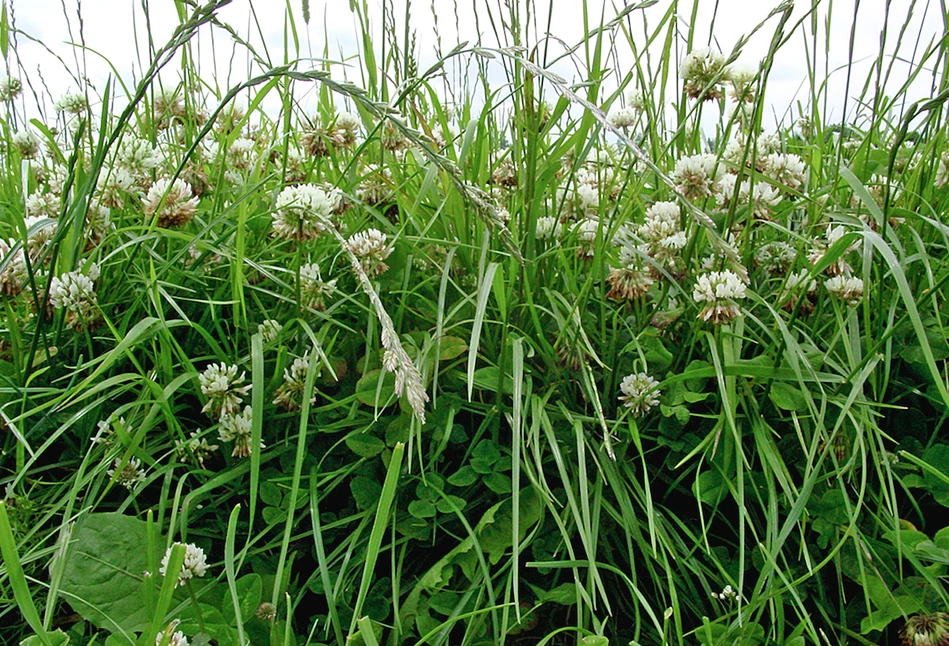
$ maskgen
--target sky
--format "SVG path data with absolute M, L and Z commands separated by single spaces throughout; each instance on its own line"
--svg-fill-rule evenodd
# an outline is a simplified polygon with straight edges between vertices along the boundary
M 7 56 L 7 73 L 28 78 L 36 88 L 46 87 L 53 99 L 78 88 L 77 80 L 66 70 L 80 70 L 101 92 L 109 75 L 116 72 L 130 85 L 148 65 L 148 33 L 157 47 L 166 42 L 179 22 L 173 0 L 5 0 L 12 24 L 23 33 L 14 35 L 22 70 Z M 919 59 L 920 53 L 944 29 L 937 3 L 924 0 L 821 0 L 816 7 L 818 69 L 828 69 L 828 110 L 832 119 L 843 119 L 845 106 L 855 108 L 852 99 L 845 104 L 846 70 L 853 28 L 851 99 L 858 94 L 884 41 L 884 51 L 895 56 L 889 88 L 905 82 L 913 68 L 899 59 Z M 291 15 L 298 32 L 300 58 L 329 58 L 343 63 L 333 67 L 334 75 L 361 83 L 357 19 L 348 6 L 356 0 L 310 0 L 310 21 L 304 25 L 301 0 L 287 0 L 286 6 L 273 0 L 256 0 L 251 10 L 251 0 L 234 0 L 217 15 L 276 65 L 283 63 Z M 490 47 L 497 45 L 489 16 L 500 17 L 511 2 L 520 4 L 522 12 L 526 0 L 387 0 L 401 35 L 406 19 L 416 34 L 421 70 L 436 60 L 438 51 L 446 52 L 462 41 Z M 780 19 L 767 16 L 779 3 L 774 0 L 699 0 L 693 22 L 693 0 L 679 0 L 675 20 L 680 33 L 685 34 L 693 23 L 695 46 L 710 44 L 727 55 L 761 23 L 761 28 L 742 46 L 739 61 L 756 67 L 765 56 Z M 767 99 L 774 121 L 797 117 L 796 103 L 808 99 L 806 44 L 811 30 L 810 3 L 796 0 L 786 31 L 791 34 L 789 42 L 781 47 L 771 67 Z M 553 56 L 580 41 L 584 32 L 583 5 L 588 5 L 592 25 L 611 20 L 625 5 L 621 0 L 537 0 L 537 12 L 528 28 L 530 42 L 542 39 Z M 205 27 L 195 42 L 202 78 L 224 89 L 260 71 L 224 31 Z M 630 12 L 627 24 L 637 47 L 643 48 L 644 32 L 661 21 L 674 0 L 657 0 L 652 6 Z M 358 0 L 366 3 L 373 28 L 373 41 L 381 40 L 382 0 Z M 585 81 L 567 56 L 551 67 L 571 82 Z M 621 31 L 614 61 L 632 67 L 635 59 Z M 504 73 L 498 62 L 489 69 L 489 81 L 503 83 Z M 932 88 L 918 82 L 910 93 L 913 99 L 926 97 Z M 174 84 L 179 76 L 172 63 L 162 77 Z M 650 56 L 659 56 L 660 41 L 649 48 Z M 676 60 L 686 53 L 683 47 L 672 55 Z M 69 44 L 83 41 L 86 49 Z M 142 5 L 148 6 L 147 21 Z

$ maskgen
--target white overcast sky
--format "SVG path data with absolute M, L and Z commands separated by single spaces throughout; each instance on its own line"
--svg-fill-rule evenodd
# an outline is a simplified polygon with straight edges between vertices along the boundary
M 156 47 L 165 44 L 178 22 L 172 0 L 5 0 L 16 28 L 42 42 L 41 46 L 19 34 L 16 45 L 24 72 L 8 66 L 10 75 L 27 75 L 38 89 L 40 76 L 54 98 L 78 88 L 64 67 L 85 69 L 93 85 L 101 91 L 111 71 L 106 58 L 129 85 L 141 76 L 142 66 L 148 67 L 147 29 L 142 4 L 149 5 L 151 35 Z M 944 29 L 935 0 L 861 0 L 855 15 L 854 0 L 834 0 L 828 44 L 821 41 L 819 49 L 827 51 L 832 117 L 840 120 L 851 27 L 855 24 L 853 77 L 850 96 L 857 95 L 880 48 L 881 35 L 886 37 L 886 51 L 910 60 Z M 412 0 L 409 21 L 417 34 L 423 69 L 436 58 L 436 20 L 443 52 L 462 41 L 478 42 L 486 46 L 496 45 L 487 18 L 489 4 L 495 16 L 501 15 L 498 6 L 514 0 Z M 312 0 L 309 26 L 302 23 L 301 0 L 288 0 L 299 31 L 301 57 L 329 55 L 335 61 L 358 54 L 356 22 L 347 0 Z M 714 22 L 713 46 L 727 54 L 779 4 L 776 0 L 699 0 L 695 44 L 706 45 L 714 6 L 719 7 Z M 256 16 L 251 16 L 250 0 L 233 0 L 218 15 L 263 52 L 265 44 L 274 64 L 283 64 L 286 4 L 277 0 L 255 0 Z M 784 110 L 807 98 L 806 82 L 808 63 L 804 53 L 805 29 L 800 27 L 779 52 L 772 68 L 767 98 L 772 111 L 785 120 Z M 225 32 L 206 28 L 200 34 L 201 75 L 209 83 L 213 76 L 223 90 L 261 69 L 249 69 L 247 58 L 240 51 L 231 65 L 232 43 Z M 578 43 L 583 33 L 582 0 L 536 1 L 541 13 L 554 4 L 549 33 L 566 44 Z M 773 17 L 743 48 L 739 60 L 756 66 L 765 54 L 778 20 Z M 634 13 L 634 25 L 657 24 L 669 8 L 671 0 L 659 0 L 653 7 Z M 599 24 L 602 5 L 606 1 L 606 21 L 625 5 L 622 0 L 587 0 L 593 24 Z M 382 0 L 367 0 L 375 37 L 380 39 Z M 691 18 L 692 1 L 679 0 L 678 25 L 684 34 Z M 895 63 L 890 88 L 905 81 L 911 70 L 909 64 Z M 809 0 L 797 0 L 789 26 L 794 26 L 812 4 Z M 405 0 L 394 0 L 396 20 L 401 33 L 405 18 Z M 351 68 L 337 67 L 333 73 L 358 81 L 358 61 Z M 566 61 L 555 70 L 572 81 L 583 81 Z M 830 2 L 823 0 L 818 7 L 818 28 L 823 31 Z M 913 88 L 912 99 L 922 98 L 932 92 L 927 83 L 919 83 Z M 80 13 L 83 39 L 89 49 L 86 53 L 68 43 L 80 41 Z M 163 78 L 175 84 L 177 71 L 172 64 Z M 893 45 L 906 26 L 900 51 L 894 52 Z M 541 32 L 547 31 L 546 14 L 538 17 Z M 482 7 L 476 17 L 471 7 Z M 621 61 L 633 58 L 621 53 Z M 920 75 L 931 80 L 931 72 Z

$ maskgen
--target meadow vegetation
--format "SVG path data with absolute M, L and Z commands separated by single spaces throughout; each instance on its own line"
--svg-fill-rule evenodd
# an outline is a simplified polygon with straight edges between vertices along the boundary
M 174 0 L 181 22 L 167 43 L 152 42 L 142 74 L 95 85 L 47 89 L 17 48 L 30 40 L 4 2 L 0 38 L 7 71 L 0 83 L 0 438 L 0 642 L 7 644 L 181 646 L 607 644 L 828 646 L 883 643 L 948 644 L 949 361 L 947 290 L 949 251 L 948 45 L 921 40 L 899 64 L 883 45 L 866 78 L 824 68 L 825 2 L 795 14 L 783 3 L 755 30 L 771 43 L 761 60 L 695 37 L 696 2 L 644 2 L 601 16 L 582 3 L 478 3 L 485 43 L 450 43 L 433 65 L 423 66 L 412 23 L 387 1 L 378 20 L 365 0 L 350 0 L 360 52 L 344 62 L 301 55 L 298 30 L 319 20 L 307 2 L 281 4 L 286 26 L 283 52 L 268 52 L 216 14 L 228 0 Z M 798 102 L 773 121 L 768 92 L 775 54 L 793 42 L 807 44 L 809 73 Z M 202 73 L 196 43 L 213 33 L 249 59 L 251 72 L 228 87 Z M 558 49 L 536 20 L 550 12 L 575 12 L 587 35 Z M 845 78 L 847 104 L 835 107 L 827 97 Z M 576 71 L 569 80 L 552 69 L 566 59 Z

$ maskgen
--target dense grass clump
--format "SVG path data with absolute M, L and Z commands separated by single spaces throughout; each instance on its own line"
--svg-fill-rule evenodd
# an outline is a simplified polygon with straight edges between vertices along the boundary
M 425 69 L 411 20 L 401 23 L 387 1 L 378 22 L 366 3 L 350 2 L 361 50 L 343 65 L 301 56 L 298 33 L 311 18 L 309 3 L 284 7 L 286 41 L 280 61 L 218 15 L 226 0 L 175 3 L 180 23 L 167 44 L 150 43 L 141 73 L 52 97 L 17 50 L 31 40 L 4 3 L 0 39 L 9 74 L 1 83 L 0 210 L 0 412 L 3 428 L 0 464 L 0 643 L 53 645 L 526 644 L 805 644 L 948 643 L 949 459 L 946 280 L 949 276 L 949 153 L 946 146 L 946 43 L 884 39 L 865 80 L 851 57 L 842 95 L 819 52 L 833 22 L 820 1 L 799 17 L 787 3 L 754 30 L 771 40 L 763 58 L 700 44 L 698 4 L 630 5 L 611 17 L 569 4 L 587 33 L 559 54 L 532 1 L 475 7 L 484 41 L 447 48 Z M 810 70 L 796 105 L 775 107 L 767 93 L 778 53 L 803 40 Z M 251 72 L 227 89 L 201 71 L 199 46 L 211 36 L 244 53 Z

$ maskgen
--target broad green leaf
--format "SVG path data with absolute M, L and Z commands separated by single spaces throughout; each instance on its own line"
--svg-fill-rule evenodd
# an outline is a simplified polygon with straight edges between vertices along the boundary
M 48 643 L 52 646 L 67 646 L 70 641 L 69 635 L 59 629 L 46 633 Z M 44 646 L 42 638 L 37 635 L 32 635 L 20 641 L 20 646 Z
M 420 519 L 433 518 L 436 514 L 436 507 L 432 502 L 420 500 L 415 500 L 408 504 L 408 512 L 414 517 Z
M 363 510 L 370 509 L 376 505 L 382 492 L 381 484 L 371 478 L 364 476 L 357 476 L 350 482 L 350 489 L 358 509 Z
M 345 441 L 348 448 L 360 457 L 369 458 L 376 456 L 385 450 L 386 446 L 384 442 L 378 438 L 367 433 L 359 433 L 347 437 Z
M 255 573 L 251 573 L 241 577 L 236 582 L 237 593 L 241 615 L 244 622 L 252 618 L 261 602 L 263 586 L 261 576 Z M 221 605 L 221 613 L 226 623 L 231 626 L 236 626 L 237 620 L 232 603 L 228 600 Z
M 470 466 L 467 465 L 460 468 L 453 474 L 447 478 L 447 482 L 452 485 L 462 487 L 469 486 L 477 481 L 480 475 Z
M 724 499 L 728 492 L 727 486 L 721 475 L 715 471 L 707 470 L 702 472 L 696 480 L 693 486 L 693 491 L 696 497 L 704 503 L 711 506 L 715 506 Z
M 770 387 L 769 397 L 776 407 L 782 410 L 799 412 L 807 409 L 807 402 L 805 397 L 801 390 L 785 382 L 779 381 L 774 381 Z
M 929 447 L 921 458 L 934 469 L 925 471 L 924 478 L 927 488 L 939 504 L 949 507 L 949 484 L 947 480 L 949 476 L 949 445 L 941 444 Z
M 445 336 L 441 338 L 439 349 L 439 360 L 443 361 L 455 359 L 469 349 L 467 343 L 461 338 L 450 336 Z
M 377 369 L 368 372 L 360 378 L 356 385 L 355 397 L 362 403 L 368 406 L 383 407 L 393 403 L 395 396 L 395 379 L 393 373 L 381 369 Z
M 563 605 L 575 605 L 577 602 L 577 587 L 575 583 L 564 583 L 548 591 L 538 593 L 538 600 L 541 602 L 551 602 Z
M 93 513 L 80 521 L 65 556 L 61 592 L 70 605 L 82 616 L 98 627 L 113 631 L 138 632 L 146 629 L 151 619 L 152 610 L 146 606 L 142 592 L 143 572 L 148 568 L 147 555 L 147 525 L 144 521 L 119 513 Z

